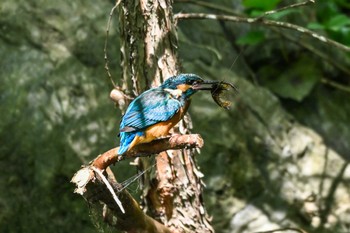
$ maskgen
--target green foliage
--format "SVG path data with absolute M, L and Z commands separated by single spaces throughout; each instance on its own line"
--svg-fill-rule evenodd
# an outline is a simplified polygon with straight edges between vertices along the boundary
M 326 1 L 322 0 L 318 6 L 317 15 L 317 22 L 313 22 L 308 25 L 310 29 L 321 29 L 327 32 L 329 37 L 347 45 L 350 45 L 350 17 L 342 12 L 341 7 L 346 7 L 346 3 L 339 1 Z
M 244 6 L 248 8 L 253 8 L 258 9 L 264 11 L 272 10 L 272 9 L 276 8 L 277 4 L 281 1 L 279 0 L 268 0 L 264 1 L 256 0 L 244 0 L 243 3 Z
M 322 24 L 314 22 L 308 24 L 308 28 L 315 30 L 323 30 L 327 31 L 330 36 L 335 39 L 345 44 L 350 45 L 350 18 L 347 16 L 343 14 L 337 14 L 330 18 Z
M 277 20 L 281 20 L 287 17 L 288 16 L 292 16 L 293 14 L 298 15 L 296 14 L 300 14 L 300 10 L 299 12 L 297 9 L 291 8 L 293 9 L 288 9 L 281 11 L 275 13 L 267 16 L 270 19 Z

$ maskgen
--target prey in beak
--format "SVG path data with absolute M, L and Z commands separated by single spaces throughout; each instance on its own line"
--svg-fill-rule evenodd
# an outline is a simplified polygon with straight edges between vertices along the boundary
M 211 94 L 213 99 L 219 106 L 228 110 L 230 107 L 232 103 L 224 98 L 223 98 L 228 90 L 229 91 L 233 90 L 237 92 L 238 92 L 238 89 L 232 84 L 227 82 L 221 81 L 216 81 L 206 80 L 206 81 L 195 83 L 192 85 L 192 89 L 197 90 L 207 90 L 211 91 Z

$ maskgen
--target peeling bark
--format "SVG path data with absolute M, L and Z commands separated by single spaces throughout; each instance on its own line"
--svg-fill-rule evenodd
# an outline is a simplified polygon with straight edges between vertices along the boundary
M 172 0 L 141 0 L 139 1 L 122 1 L 120 9 L 120 21 L 121 43 L 123 78 L 123 88 L 125 92 L 137 95 L 145 89 L 159 85 L 163 80 L 179 73 L 179 68 L 177 54 L 177 38 L 172 10 Z M 144 209 L 152 216 L 172 229 L 182 232 L 214 232 L 202 201 L 202 177 L 193 158 L 193 152 L 188 150 L 165 151 L 156 157 L 157 167 L 156 175 L 152 178 L 146 178 L 144 183 L 143 204 Z M 191 122 L 190 118 L 187 114 L 185 119 L 180 122 L 179 126 L 174 128 L 173 133 L 190 134 Z M 140 167 L 147 168 L 148 162 L 142 158 L 139 162 Z M 129 80 L 133 80 L 131 86 Z
M 214 232 L 202 201 L 202 177 L 193 158 L 194 152 L 189 148 L 198 148 L 203 145 L 203 141 L 199 135 L 192 135 L 189 130 L 191 123 L 190 117 L 186 115 L 179 125 L 172 130 L 173 135 L 169 138 L 161 139 L 137 146 L 133 151 L 129 151 L 121 157 L 116 154 L 117 148 L 112 149 L 97 157 L 90 165 L 79 170 L 71 181 L 77 185 L 75 192 L 81 194 L 99 215 L 103 212 L 104 219 L 109 225 L 121 230 L 129 232 Z M 177 40 L 172 11 L 172 1 L 140 0 L 142 1 L 123 1 L 119 4 L 122 65 L 123 73 L 123 84 L 112 91 L 110 96 L 119 106 L 123 110 L 131 92 L 135 96 L 141 93 L 144 89 L 159 85 L 163 80 L 179 73 L 177 54 Z M 108 166 L 122 159 L 150 155 L 160 153 L 156 158 L 156 175 L 152 178 L 144 178 L 142 209 L 125 189 L 121 190 Z M 140 167 L 147 169 L 147 158 L 138 159 Z M 99 171 L 104 171 L 108 181 L 104 183 L 101 175 Z M 119 195 L 111 195 L 112 190 Z M 147 216 L 145 212 L 149 213 L 153 218 Z M 112 188 L 107 190 L 110 183 Z M 125 208 L 125 215 L 121 212 Z

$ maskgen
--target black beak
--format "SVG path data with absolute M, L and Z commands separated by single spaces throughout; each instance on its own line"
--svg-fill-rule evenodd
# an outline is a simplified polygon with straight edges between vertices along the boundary
M 197 83 L 192 85 L 192 89 L 197 90 L 212 90 L 214 85 L 220 84 L 219 83 L 219 81 L 206 80 L 200 83 Z

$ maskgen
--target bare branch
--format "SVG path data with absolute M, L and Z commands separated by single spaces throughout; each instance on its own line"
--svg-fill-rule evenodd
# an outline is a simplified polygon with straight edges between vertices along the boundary
M 176 0 L 175 3 L 188 3 L 193 4 L 198 6 L 202 6 L 209 9 L 217 10 L 223 12 L 227 12 L 225 13 L 236 15 L 240 15 L 240 13 L 224 6 L 217 4 L 215 4 L 203 1 L 193 0 Z
M 262 16 L 258 17 L 259 18 L 265 17 L 269 15 L 274 14 L 278 12 L 293 8 L 304 6 L 309 5 L 307 4 L 313 3 L 311 4 L 315 3 L 315 0 L 307 0 L 307 1 L 299 3 L 292 4 L 287 6 L 283 7 L 273 10 L 265 12 Z
M 333 87 L 334 88 L 338 89 L 342 91 L 349 92 L 350 94 L 350 87 L 348 86 L 343 85 L 339 83 L 333 81 L 325 78 L 323 78 L 322 77 L 321 82 L 325 84 Z
M 125 158 L 137 157 L 155 154 L 166 150 L 175 149 L 194 148 L 203 146 L 203 139 L 197 134 L 192 134 L 188 135 L 174 135 L 168 138 L 161 139 L 145 144 L 140 144 L 132 150 L 123 155 L 123 157 L 117 155 L 118 147 L 110 150 L 100 155 L 88 166 L 82 168 L 73 177 L 71 182 L 76 185 L 75 193 L 82 195 L 93 208 L 99 212 L 103 212 L 94 204 L 100 202 L 104 203 L 109 211 L 103 214 L 104 218 L 110 225 L 122 230 L 129 232 L 159 232 L 170 233 L 171 231 L 166 227 L 143 213 L 136 201 L 132 197 L 121 185 L 117 183 L 113 175 L 108 166 Z M 106 175 L 101 172 L 106 170 Z
M 216 10 L 230 14 L 240 16 L 242 16 L 242 13 L 238 12 L 224 6 L 216 4 L 210 3 L 204 1 L 190 0 L 178 0 L 174 3 L 189 3 L 204 7 L 210 9 Z M 311 3 L 315 3 L 315 0 L 307 0 L 307 1 L 299 3 L 293 4 L 283 7 L 270 11 L 265 12 L 264 14 L 259 17 L 260 18 L 285 10 L 298 7 L 305 6 Z
M 242 17 L 227 15 L 208 14 L 202 13 L 179 13 L 175 15 L 175 19 L 206 19 L 219 20 L 230 21 L 239 23 L 258 24 L 274 27 L 278 27 L 287 29 L 299 32 L 309 36 L 329 45 L 333 46 L 346 52 L 350 52 L 350 47 L 337 42 L 303 27 L 293 24 L 285 22 L 275 21 L 262 18 L 256 18 Z
M 165 233 L 171 233 L 172 231 L 168 228 L 155 220 L 144 213 L 136 201 L 125 189 L 120 191 L 119 186 L 111 170 L 107 168 L 104 176 L 108 179 L 107 183 L 109 183 L 125 208 L 125 213 L 122 212 L 113 197 L 107 189 L 105 183 L 101 180 L 101 176 L 95 173 L 92 166 L 88 166 L 79 170 L 73 177 L 71 182 L 77 186 L 75 193 L 82 195 L 89 204 L 90 208 L 103 218 L 109 225 L 119 230 L 129 232 L 129 233 L 136 232 Z M 102 208 L 100 203 L 104 203 Z
M 105 185 L 112 195 L 112 196 L 119 208 L 122 212 L 124 215 L 125 211 L 122 204 L 117 196 L 114 191 L 111 185 L 108 181 L 106 177 L 103 175 L 102 171 L 98 169 L 93 166 L 90 167 L 90 168 L 99 175 Z
M 264 231 L 254 232 L 257 233 L 271 233 L 276 232 L 289 231 L 293 231 L 301 233 L 308 233 L 305 230 L 297 228 L 289 227 L 285 227 L 287 228 L 273 229 L 275 230 Z
M 126 158 L 132 158 L 136 157 L 147 156 L 160 153 L 160 152 L 168 150 L 182 149 L 201 148 L 204 144 L 203 140 L 199 134 L 190 134 L 188 135 L 174 135 L 168 138 L 159 139 L 151 142 L 150 143 L 140 144 L 132 150 L 127 152 L 122 156 L 118 156 L 117 153 L 119 147 L 110 150 L 98 156 L 91 164 L 95 167 L 102 170 L 106 169 L 110 165 L 122 160 Z
M 292 42 L 308 50 L 317 56 L 318 56 L 323 60 L 345 73 L 349 76 L 350 76 L 350 69 L 346 66 L 342 65 L 341 62 L 339 62 L 333 58 L 329 56 L 328 56 L 319 50 L 315 48 L 310 44 L 297 39 L 287 34 L 283 33 L 276 29 L 271 29 L 283 37 Z
M 110 80 L 114 88 L 116 88 L 117 87 L 112 77 L 110 72 L 108 63 L 109 63 L 108 57 L 107 54 L 107 49 L 109 33 L 110 26 L 112 17 L 116 8 L 117 8 L 121 1 L 122 0 L 118 0 L 114 6 L 111 10 L 108 21 L 106 31 L 106 35 L 104 47 L 104 55 L 105 65 L 105 69 Z

